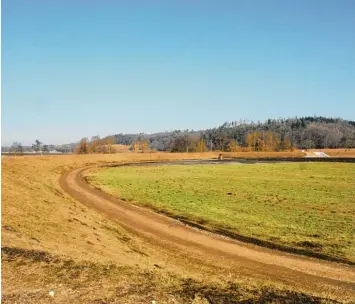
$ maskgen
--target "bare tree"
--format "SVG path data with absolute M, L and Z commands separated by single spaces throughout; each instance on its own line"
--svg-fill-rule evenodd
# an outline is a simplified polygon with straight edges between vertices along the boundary
M 100 145 L 100 136 L 96 135 L 98 136 L 92 136 L 91 141 L 89 145 L 89 149 L 90 153 L 97 153 L 99 149 Z
M 345 148 L 350 150 L 350 149 L 355 147 L 355 140 L 348 138 L 345 143 Z
M 11 147 L 10 150 L 10 152 L 17 154 L 22 154 L 23 152 L 23 147 L 21 143 L 19 142 L 14 142 Z
M 185 143 L 186 147 L 186 151 L 188 154 L 189 150 L 189 131 L 187 128 L 184 132 Z
M 107 147 L 107 153 L 109 153 L 110 154 L 115 152 L 112 146 L 113 146 L 115 142 L 115 138 L 112 136 L 108 137 L 107 137 L 105 141 L 105 143 Z
M 42 152 L 42 142 L 41 142 L 37 139 L 36 139 L 34 144 L 32 144 L 32 147 L 35 152 Z
M 89 149 L 88 140 L 86 137 L 82 139 L 81 140 L 77 146 L 76 145 L 75 152 L 77 154 L 87 154 L 89 153 Z
M 304 146 L 307 150 L 310 149 L 314 148 L 315 146 L 314 142 L 312 140 L 308 139 L 304 141 Z

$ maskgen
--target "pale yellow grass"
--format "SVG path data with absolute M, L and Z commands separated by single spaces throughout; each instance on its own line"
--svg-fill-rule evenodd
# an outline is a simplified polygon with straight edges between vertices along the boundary
M 130 151 L 129 152 L 130 147 L 129 145 L 115 144 L 113 145 L 111 145 L 111 146 L 117 154 L 118 153 L 129 153 Z M 107 147 L 107 145 L 103 145 L 102 147 Z
M 152 154 L 132 153 L 127 154 L 100 155 L 42 156 L 12 156 L 2 157 L 2 223 L 3 229 L 2 246 L 11 246 L 52 251 L 57 253 L 73 255 L 78 258 L 88 258 L 94 260 L 108 260 L 119 257 L 123 259 L 124 255 L 116 250 L 122 246 L 122 242 L 110 234 L 104 233 L 102 226 L 111 226 L 109 221 L 63 194 L 58 182 L 60 175 L 66 170 L 86 164 L 154 160 L 165 160 L 174 159 L 211 157 L 213 155 L 176 154 L 156 153 Z M 96 233 L 100 235 L 101 241 L 105 246 L 91 246 L 88 242 L 97 242 Z M 6 230 L 3 226 L 11 226 L 13 230 Z M 33 240 L 37 238 L 40 242 Z
M 170 280 L 173 286 L 176 279 L 161 270 L 157 276 L 155 264 L 165 268 L 164 252 L 160 257 L 159 252 L 148 247 L 137 238 L 124 231 L 121 227 L 65 195 L 59 186 L 58 179 L 65 170 L 93 163 L 103 163 L 178 159 L 211 157 L 212 155 L 194 155 L 155 153 L 154 155 L 133 153 L 121 154 L 108 155 L 37 156 L 12 156 L 2 157 L 2 222 L 3 274 L 2 289 L 4 302 L 13 303 L 47 303 L 49 289 L 53 288 L 63 293 L 55 295 L 58 301 L 77 303 L 86 303 L 95 299 L 113 298 L 118 287 L 125 289 L 137 288 L 123 296 L 128 302 L 137 303 L 137 298 L 145 293 L 152 298 L 154 293 L 163 300 L 159 286 Z M 36 262 L 36 255 L 49 254 L 49 262 L 42 261 Z M 111 271 L 105 270 L 106 266 L 125 267 L 123 272 L 118 269 Z M 145 279 L 157 280 L 156 287 Z M 152 288 L 153 292 L 143 292 L 147 288 Z M 50 261 L 60 259 L 59 264 Z M 92 276 L 84 280 L 82 276 Z M 139 285 L 140 280 L 145 284 Z M 90 263 L 96 263 L 92 267 Z

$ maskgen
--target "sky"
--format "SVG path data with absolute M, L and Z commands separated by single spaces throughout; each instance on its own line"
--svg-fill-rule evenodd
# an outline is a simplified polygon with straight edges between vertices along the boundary
M 2 144 L 7 145 L 19 140 L 24 146 L 38 139 L 48 144 L 61 144 L 75 142 L 83 137 L 102 136 L 119 133 L 154 132 L 178 129 L 202 129 L 218 126 L 227 121 L 246 119 L 257 121 L 272 118 L 317 115 L 355 119 L 355 0 L 267 0 L 181 0 L 177 1 L 131 0 L 2 0 Z

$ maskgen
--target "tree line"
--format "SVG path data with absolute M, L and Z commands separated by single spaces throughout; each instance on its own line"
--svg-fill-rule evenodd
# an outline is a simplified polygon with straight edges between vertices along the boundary
M 17 141 L 13 142 L 13 144 L 12 145 L 8 147 L 4 146 L 1 147 L 1 151 L 13 154 L 22 154 L 26 152 L 47 153 L 52 152 L 67 153 L 71 153 L 74 151 L 73 146 L 72 144 L 60 145 L 52 145 L 46 144 L 42 142 L 38 139 L 36 139 L 32 145 L 28 146 L 22 145 L 22 143 Z
M 115 141 L 115 137 L 111 136 L 101 139 L 100 136 L 93 136 L 90 141 L 87 137 L 84 138 L 80 140 L 80 141 L 74 150 L 74 153 L 79 154 L 100 153 L 108 154 L 115 153 L 116 153 L 115 146 L 114 148 Z
M 271 151 L 288 150 L 293 148 L 304 149 L 308 149 L 315 148 L 319 149 L 326 148 L 351 148 L 355 147 L 355 122 L 335 118 L 315 117 L 301 117 L 303 118 L 279 119 L 270 119 L 264 122 L 235 121 L 230 123 L 226 123 L 217 128 L 209 129 L 202 132 L 202 136 L 207 140 L 212 140 L 217 149 L 224 150 L 227 148 L 229 139 L 234 139 L 239 146 L 244 147 L 248 147 L 255 151 Z
M 355 121 L 344 120 L 339 118 L 331 118 L 319 116 L 310 116 L 306 117 L 281 119 L 271 119 L 261 122 L 256 122 L 245 120 L 226 122 L 218 127 L 199 131 L 191 130 L 178 130 L 149 134 L 142 133 L 138 134 L 117 134 L 103 138 L 92 136 L 90 140 L 86 137 L 81 139 L 79 143 L 64 145 L 45 145 L 37 139 L 31 147 L 24 147 L 18 142 L 14 142 L 11 147 L 2 147 L 2 151 L 20 153 L 27 151 L 48 152 L 54 150 L 64 153 L 69 153 L 73 152 L 78 154 L 97 153 L 116 153 L 115 144 L 130 146 L 130 150 L 136 152 L 151 152 L 158 151 L 181 152 L 228 151 L 234 152 L 243 151 L 291 151 L 296 148 L 301 149 L 343 148 L 347 149 L 355 148 Z
M 350 121 L 337 118 L 330 118 L 318 116 L 310 116 L 306 117 L 283 119 L 269 119 L 263 122 L 256 122 L 245 120 L 227 122 L 218 127 L 199 131 L 189 130 L 177 130 L 169 132 L 164 132 L 152 134 L 114 134 L 115 142 L 119 144 L 130 145 L 138 141 L 147 141 L 150 149 L 160 151 L 183 152 L 200 152 L 213 150 L 222 151 L 290 151 L 296 148 L 301 149 L 343 148 L 347 149 L 351 148 L 355 148 L 355 121 Z

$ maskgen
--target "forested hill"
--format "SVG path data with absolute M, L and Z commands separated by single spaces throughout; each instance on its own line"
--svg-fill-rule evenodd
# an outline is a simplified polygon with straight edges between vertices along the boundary
M 49 151 L 54 150 L 65 153 L 111 153 L 113 144 L 129 145 L 134 151 L 149 151 L 153 150 L 179 152 L 201 152 L 210 150 L 231 151 L 288 151 L 294 148 L 304 149 L 317 148 L 355 148 L 355 122 L 336 118 L 317 117 L 307 117 L 283 119 L 269 119 L 263 122 L 255 122 L 244 120 L 227 122 L 218 127 L 199 131 L 187 130 L 179 130 L 150 134 L 115 134 L 101 139 L 95 135 L 91 139 L 83 138 L 80 142 L 66 145 L 48 145 L 37 140 L 34 145 L 26 147 L 17 141 L 10 147 L 2 147 L 2 152 Z M 98 149 L 106 145 L 110 149 Z
M 355 121 L 350 121 L 337 118 L 331 118 L 310 116 L 306 117 L 283 119 L 269 119 L 263 122 L 255 122 L 244 120 L 227 122 L 218 127 L 199 131 L 180 130 L 151 134 L 118 134 L 114 135 L 116 143 L 121 144 L 130 145 L 134 142 L 148 141 L 149 148 L 162 151 L 182 151 L 205 150 L 211 147 L 215 150 L 228 151 L 249 149 L 258 151 L 267 150 L 288 150 L 293 147 L 302 149 L 315 148 L 350 148 L 355 147 Z

